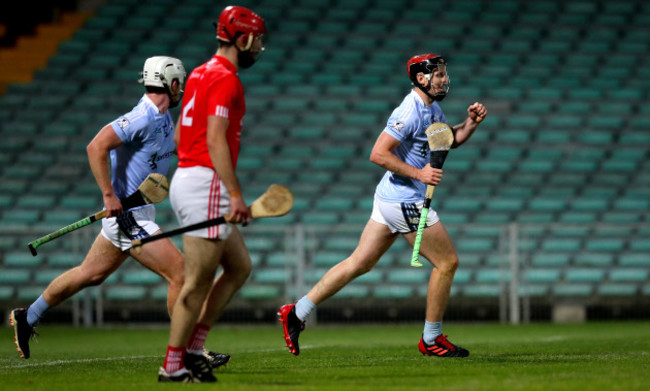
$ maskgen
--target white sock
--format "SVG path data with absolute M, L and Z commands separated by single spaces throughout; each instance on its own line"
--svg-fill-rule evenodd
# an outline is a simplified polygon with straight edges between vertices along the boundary
M 435 338 L 442 334 L 442 322 L 431 322 L 425 321 L 425 324 L 423 334 L 423 340 L 427 345 L 431 345 L 435 343 Z
M 298 301 L 295 306 L 296 314 L 299 319 L 304 322 L 305 320 L 316 307 L 316 306 L 306 295 Z
M 45 313 L 50 309 L 50 305 L 46 302 L 42 294 L 35 302 L 30 305 L 27 311 L 27 323 L 31 326 L 36 326 Z

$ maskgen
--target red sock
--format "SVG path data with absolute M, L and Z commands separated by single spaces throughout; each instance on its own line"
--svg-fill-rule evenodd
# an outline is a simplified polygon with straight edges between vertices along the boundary
M 175 372 L 184 367 L 184 359 L 186 351 L 185 347 L 176 347 L 168 346 L 163 368 L 169 375 Z
M 200 324 L 196 324 L 188 345 L 187 350 L 196 354 L 202 354 L 205 343 L 210 327 L 206 325 Z

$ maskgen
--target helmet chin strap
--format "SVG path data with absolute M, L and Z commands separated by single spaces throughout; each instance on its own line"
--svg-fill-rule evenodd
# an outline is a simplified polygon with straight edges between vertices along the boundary
M 418 82 L 418 88 L 434 101 L 438 102 L 443 100 L 446 96 L 448 91 L 444 91 L 433 94 L 433 95 L 428 92 L 431 88 L 432 83 L 430 75 L 428 78 L 425 74 L 425 76 L 428 79 L 428 83 L 426 87 L 421 86 Z

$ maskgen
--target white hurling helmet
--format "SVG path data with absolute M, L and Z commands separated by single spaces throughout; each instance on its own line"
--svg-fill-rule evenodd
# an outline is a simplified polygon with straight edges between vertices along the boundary
M 178 79 L 182 92 L 182 87 L 185 81 L 186 73 L 184 66 L 180 60 L 172 57 L 164 56 L 155 56 L 147 59 L 144 65 L 140 82 L 147 86 L 166 88 L 171 94 L 171 84 L 174 79 Z

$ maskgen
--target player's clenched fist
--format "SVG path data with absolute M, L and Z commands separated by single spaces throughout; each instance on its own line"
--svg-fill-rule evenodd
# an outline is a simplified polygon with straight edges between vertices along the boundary
M 478 123 L 482 122 L 485 117 L 487 114 L 487 110 L 484 105 L 478 102 L 475 102 L 475 103 L 469 106 L 467 111 L 468 113 L 468 117 L 474 121 Z

